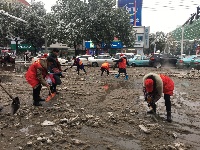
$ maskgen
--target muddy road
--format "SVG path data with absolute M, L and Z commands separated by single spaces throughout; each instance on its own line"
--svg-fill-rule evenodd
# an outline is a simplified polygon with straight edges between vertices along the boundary
M 0 105 L 4 107 L 0 115 L 0 140 L 1 150 L 16 150 L 20 149 L 29 150 L 67 150 L 65 149 L 74 150 L 152 150 L 159 149 L 196 150 L 200 149 L 200 96 L 199 91 L 200 73 L 166 68 L 159 69 L 151 68 L 128 68 L 129 80 L 125 81 L 123 76 L 116 80 L 114 77 L 114 72 L 108 77 L 105 75 L 100 77 L 100 68 L 86 68 L 88 75 L 81 74 L 77 76 L 74 68 L 70 69 L 64 74 L 66 78 L 62 78 L 62 84 L 58 88 L 60 94 L 56 96 L 53 100 L 47 103 L 43 103 L 43 107 L 36 107 L 32 106 L 32 90 L 25 80 L 24 75 L 28 66 L 21 66 L 17 65 L 14 67 L 10 66 L 4 67 L 0 67 L 0 77 L 3 81 L 2 84 L 11 94 L 20 98 L 21 106 L 19 110 L 14 116 L 10 115 L 10 107 L 11 101 L 4 91 L 0 90 Z M 175 81 L 175 87 L 174 96 L 172 96 L 172 116 L 173 122 L 169 123 L 165 121 L 166 114 L 163 97 L 158 102 L 157 116 L 146 114 L 148 108 L 143 96 L 142 87 L 142 77 L 148 72 L 163 73 L 169 75 Z M 44 98 L 48 96 L 48 89 L 42 88 L 41 96 Z

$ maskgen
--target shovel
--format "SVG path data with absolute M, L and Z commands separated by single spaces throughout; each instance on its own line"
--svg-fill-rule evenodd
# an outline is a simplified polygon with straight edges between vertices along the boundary
M 0 79 L 0 85 L 1 87 L 7 94 L 12 100 L 11 109 L 11 113 L 14 115 L 16 113 L 20 106 L 20 102 L 18 97 L 15 97 L 15 98 L 2 86 L 1 81 Z

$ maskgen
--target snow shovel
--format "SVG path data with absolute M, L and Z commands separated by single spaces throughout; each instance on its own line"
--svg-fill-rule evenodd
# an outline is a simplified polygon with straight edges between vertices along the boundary
M 11 109 L 11 113 L 14 115 L 16 113 L 20 106 L 20 102 L 18 97 L 15 97 L 15 98 L 2 86 L 1 81 L 0 79 L 0 85 L 1 87 L 7 94 L 12 100 Z

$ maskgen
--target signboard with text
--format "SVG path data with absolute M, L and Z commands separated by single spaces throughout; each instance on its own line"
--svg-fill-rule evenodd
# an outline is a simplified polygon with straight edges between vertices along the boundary
M 143 0 L 118 0 L 118 7 L 123 7 L 129 12 L 130 16 L 130 23 L 135 26 L 142 26 L 142 4 Z
M 145 27 L 144 38 L 145 39 L 144 42 L 144 48 L 149 48 L 149 39 L 150 27 Z

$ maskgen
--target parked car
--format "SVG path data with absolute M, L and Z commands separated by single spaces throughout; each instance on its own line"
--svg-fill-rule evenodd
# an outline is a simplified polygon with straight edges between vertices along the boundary
M 190 68 L 194 68 L 195 69 L 200 70 L 200 55 L 197 56 L 191 60 L 190 64 Z
M 63 58 L 58 58 L 58 62 L 59 61 L 61 65 L 67 65 L 68 64 L 68 60 L 67 60 Z M 32 58 L 32 63 L 36 61 L 40 58 L 42 58 L 42 55 L 37 56 Z
M 197 57 L 197 55 L 189 55 L 191 56 L 186 56 L 181 59 L 181 58 L 177 60 L 176 66 L 178 69 L 187 68 L 190 66 L 190 62 L 191 62 L 193 58 Z
M 151 66 L 158 68 L 162 66 L 168 65 L 172 66 L 176 66 L 176 65 L 178 58 L 178 57 L 169 53 L 170 54 L 156 53 L 154 54 L 150 57 L 149 64 Z
M 93 58 L 95 58 L 91 55 L 80 55 L 82 56 L 77 56 L 83 63 L 85 65 L 89 65 L 89 60 Z
M 97 55 L 99 56 L 95 56 L 95 57 L 88 60 L 89 61 L 89 65 L 93 67 L 96 67 L 101 66 L 106 60 L 110 65 L 111 66 L 115 65 L 114 64 L 114 62 L 112 61 L 117 60 L 109 55 Z
M 149 66 L 149 58 L 146 56 L 139 55 L 135 55 L 134 58 L 129 59 L 128 63 L 129 65 L 134 67 L 137 66 Z

